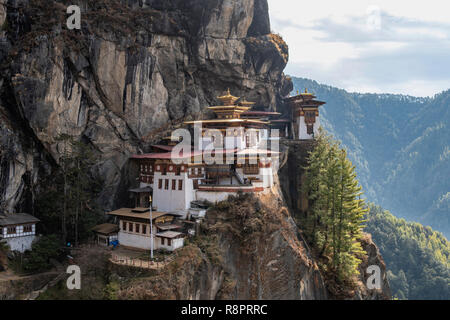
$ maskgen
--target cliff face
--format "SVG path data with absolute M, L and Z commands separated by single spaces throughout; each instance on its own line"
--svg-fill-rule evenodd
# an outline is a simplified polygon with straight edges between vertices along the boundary
M 8 156 L 2 154 L 1 176 L 4 188 L 0 194 L 3 205 L 9 210 L 29 210 L 32 197 L 43 168 L 51 169 L 58 161 L 61 147 L 55 139 L 61 134 L 68 134 L 91 145 L 102 157 L 96 169 L 105 179 L 105 187 L 100 201 L 107 209 L 117 204 L 119 191 L 126 182 L 124 172 L 129 155 L 144 149 L 144 144 L 167 134 L 184 120 L 200 117 L 207 106 L 217 103 L 216 97 L 228 88 L 235 94 L 275 109 L 282 96 L 288 93 L 292 85 L 282 74 L 288 58 L 288 46 L 278 37 L 271 34 L 266 0 L 170 0 L 123 1 L 115 0 L 80 0 L 82 30 L 67 30 L 66 25 L 66 2 L 35 0 L 5 0 L 7 5 L 1 6 L 0 21 L 2 26 L 0 46 L 1 67 L 0 88 L 0 126 L 2 150 L 11 150 Z
M 196 239 L 181 250 L 174 261 L 157 275 L 149 278 L 139 278 L 122 285 L 118 297 L 125 299 L 302 299 L 327 299 L 327 292 L 320 273 L 296 227 L 275 186 L 273 193 L 256 197 L 249 195 L 244 195 L 219 204 L 209 211 L 205 222 L 202 226 L 202 231 Z
M 330 299 L 353 299 L 378 300 L 391 299 L 391 294 L 387 274 L 386 266 L 377 246 L 372 240 L 370 234 L 365 234 L 361 240 L 362 248 L 367 253 L 358 268 L 360 273 L 355 288 L 348 290 L 335 289 L 333 283 L 326 283 L 328 295 Z M 313 150 L 315 144 L 314 141 L 295 141 L 284 140 L 280 145 L 280 149 L 283 153 L 279 175 L 280 185 L 286 205 L 295 219 L 308 211 L 308 198 L 302 195 L 302 187 L 304 180 L 305 168 L 308 164 L 307 160 L 309 152 Z M 367 272 L 367 268 L 372 265 L 379 266 L 381 274 L 381 288 L 368 290 L 366 283 L 370 275 Z M 299 228 L 301 231 L 301 224 Z
M 207 106 L 218 103 L 216 97 L 229 87 L 233 94 L 256 102 L 256 106 L 277 109 L 282 103 L 281 98 L 292 90 L 292 83 L 282 75 L 288 58 L 288 47 L 278 36 L 271 34 L 266 0 L 80 0 L 82 30 L 67 30 L 65 26 L 67 1 L 29 0 L 0 0 L 0 26 L 0 210 L 33 212 L 34 201 L 41 188 L 40 181 L 57 166 L 62 148 L 56 138 L 64 133 L 90 145 L 101 157 L 95 168 L 106 181 L 99 201 L 106 211 L 120 204 L 121 192 L 127 188 L 127 162 L 130 154 L 145 150 L 147 143 L 167 135 L 183 121 L 203 117 Z M 279 183 L 272 194 L 243 203 L 217 208 L 207 216 L 205 236 L 184 248 L 169 270 L 156 277 L 125 284 L 118 293 L 119 298 L 246 299 L 326 299 L 327 291 L 317 266 L 292 219 L 288 209 L 295 210 L 301 167 L 295 157 L 291 157 Z

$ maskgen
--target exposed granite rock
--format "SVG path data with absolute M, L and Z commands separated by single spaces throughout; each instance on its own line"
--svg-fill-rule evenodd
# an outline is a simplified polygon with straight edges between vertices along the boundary
M 220 208 L 208 212 L 207 225 L 209 232 L 218 234 L 218 241 L 222 254 L 222 265 L 229 281 L 233 282 L 232 288 L 227 288 L 227 292 L 222 294 L 218 298 L 231 299 L 289 299 L 310 300 L 327 299 L 327 293 L 321 274 L 296 226 L 282 200 L 278 188 L 274 187 L 272 193 L 255 197 L 248 197 L 236 200 L 230 204 L 224 204 L 227 208 Z
M 3 26 L 6 19 L 6 0 L 2 0 L 1 2 L 0 0 L 0 27 L 1 31 L 0 32 L 3 31 Z
M 327 292 L 320 273 L 286 208 L 274 187 L 275 192 L 258 197 L 246 196 L 222 203 L 208 212 L 203 231 L 193 242 L 179 251 L 174 261 L 154 276 L 134 279 L 122 284 L 119 294 L 120 299 L 291 299 L 306 300 L 327 298 Z
M 392 296 L 387 276 L 387 271 L 385 263 L 381 255 L 377 246 L 372 240 L 371 234 L 365 234 L 361 242 L 362 244 L 362 248 L 367 252 L 367 256 L 362 262 L 359 267 L 360 273 L 360 280 L 359 289 L 355 295 L 354 299 L 376 300 L 382 300 L 391 299 Z M 367 281 L 370 275 L 367 272 L 367 268 L 370 266 L 379 266 L 381 273 L 381 289 L 373 289 L 369 290 L 367 287 Z
M 68 134 L 91 145 L 101 156 L 96 168 L 105 178 L 105 188 L 99 199 L 105 210 L 117 206 L 118 193 L 127 182 L 123 176 L 129 155 L 144 150 L 147 141 L 155 141 L 184 120 L 200 117 L 209 105 L 219 102 L 215 98 L 229 88 L 235 94 L 257 102 L 257 106 L 276 109 L 289 88 L 282 72 L 287 62 L 287 46 L 282 40 L 270 34 L 270 25 L 266 0 L 176 0 L 82 1 L 82 30 L 66 30 L 66 4 L 40 0 L 2 0 L 8 3 L 8 30 L 0 43 L 1 51 L 7 55 L 1 71 L 0 106 L 4 114 L 15 113 L 20 127 L 28 128 L 27 139 L 35 141 L 39 147 L 34 151 L 48 154 L 57 164 L 61 149 L 56 139 L 61 134 Z M 36 176 L 36 168 L 30 167 L 16 172 L 13 178 L 4 180 L 8 189 L 21 190 L 19 181 L 26 172 Z M 25 195 L 19 190 L 7 207 L 13 210 Z M 19 149 L 24 141 L 15 141 Z M 3 5 L 0 18 L 5 17 Z

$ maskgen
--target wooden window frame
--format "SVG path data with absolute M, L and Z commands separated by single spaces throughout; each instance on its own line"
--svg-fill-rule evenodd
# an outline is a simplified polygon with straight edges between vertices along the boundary
M 169 179 L 165 179 L 165 184 L 164 188 L 165 190 L 169 190 Z
M 158 189 L 160 189 L 161 190 L 163 186 L 163 179 L 159 179 L 158 182 Z
M 17 227 L 15 226 L 11 227 L 7 227 L 7 233 L 8 235 L 12 234 L 16 234 L 17 232 Z
M 140 224 L 139 223 L 135 223 L 135 233 L 140 233 Z
M 176 190 L 176 180 L 174 179 L 172 179 L 172 190 Z
M 183 180 L 178 180 L 178 191 L 182 191 L 183 189 Z

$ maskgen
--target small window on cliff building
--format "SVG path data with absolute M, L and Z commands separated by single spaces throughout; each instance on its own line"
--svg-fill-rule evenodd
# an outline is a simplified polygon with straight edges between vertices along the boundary
M 313 129 L 313 125 L 307 125 L 307 134 L 311 135 L 312 134 L 314 133 Z

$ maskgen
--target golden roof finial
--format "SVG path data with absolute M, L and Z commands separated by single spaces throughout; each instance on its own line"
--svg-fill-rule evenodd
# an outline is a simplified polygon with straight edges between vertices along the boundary
M 308 92 L 307 88 L 305 88 L 305 92 L 303 93 L 302 94 L 302 95 L 306 95 L 310 96 L 314 95 L 312 93 Z
M 239 98 L 240 97 L 235 97 L 231 95 L 230 90 L 228 87 L 227 93 L 226 95 L 218 97 L 219 101 L 220 99 L 224 105 L 234 105 L 234 104 Z

